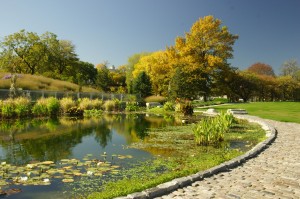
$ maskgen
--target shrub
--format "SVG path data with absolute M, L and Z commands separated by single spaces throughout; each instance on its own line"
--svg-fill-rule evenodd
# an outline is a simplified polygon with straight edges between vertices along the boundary
M 115 109 L 116 103 L 114 100 L 109 100 L 105 101 L 105 103 L 103 105 L 105 111 L 113 111 Z
M 163 107 L 165 111 L 174 111 L 175 110 L 174 103 L 172 102 L 166 102 Z
M 60 106 L 63 113 L 67 113 L 67 111 L 71 108 L 76 106 L 76 103 L 72 98 L 68 97 L 64 97 L 66 98 L 62 98 L 60 101 Z
M 60 105 L 59 100 L 53 97 L 49 97 L 51 98 L 47 98 L 47 107 L 49 116 L 55 116 L 59 115 L 60 107 Z
M 127 101 L 125 110 L 130 112 L 133 111 L 137 111 L 138 110 L 138 106 L 137 103 L 133 102 L 128 102 Z
M 195 136 L 195 140 L 197 144 L 202 145 L 206 145 L 217 144 L 222 141 L 224 140 L 224 134 L 228 132 L 230 128 L 234 121 L 234 118 L 232 114 L 225 113 L 221 113 L 221 114 L 214 118 L 204 118 L 193 127 L 193 131 Z
M 2 117 L 6 118 L 10 118 L 14 116 L 14 100 L 11 98 L 8 99 L 2 102 L 1 111 L 1 113 Z
M 52 116 L 50 117 L 56 116 L 59 114 L 60 106 L 60 101 L 53 97 L 48 97 L 50 98 L 40 98 L 33 107 L 32 109 L 32 113 L 37 116 Z
M 189 116 L 193 115 L 193 107 L 192 102 L 187 100 L 183 100 L 177 99 L 176 101 L 175 110 L 176 112 L 180 112 L 184 114 L 185 116 Z
M 103 102 L 102 100 L 98 99 L 93 99 L 92 101 L 92 105 L 93 109 L 101 110 L 100 109 L 102 108 Z
M 67 112 L 69 115 L 69 116 L 76 117 L 82 117 L 84 115 L 84 111 L 78 107 L 73 107 L 69 108 Z
M 46 98 L 41 98 L 39 99 L 38 99 L 36 103 L 34 105 L 32 109 L 32 113 L 37 116 L 46 116 L 48 115 L 47 102 Z
M 89 110 L 93 109 L 93 105 L 91 100 L 88 98 L 82 98 L 78 100 L 78 107 L 83 110 Z
M 22 117 L 26 116 L 30 114 L 31 107 L 31 103 L 30 99 L 29 99 L 25 97 L 19 97 L 14 100 L 15 108 L 15 112 L 18 117 Z

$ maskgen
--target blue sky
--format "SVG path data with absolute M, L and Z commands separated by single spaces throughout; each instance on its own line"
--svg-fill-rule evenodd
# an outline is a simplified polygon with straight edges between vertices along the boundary
M 19 31 L 23 29 L 41 34 L 47 31 L 54 33 L 61 39 L 71 40 L 76 47 L 76 52 L 81 60 L 96 64 L 107 60 L 112 65 L 118 66 L 127 63 L 128 57 L 136 53 L 147 51 L 148 52 L 162 50 L 167 46 L 174 45 L 174 41 L 177 36 L 183 36 L 199 18 L 208 15 L 213 15 L 221 20 L 229 29 L 231 33 L 238 34 L 239 38 L 234 46 L 234 57 L 230 62 L 233 66 L 244 69 L 257 62 L 261 62 L 271 65 L 277 74 L 283 62 L 290 59 L 296 59 L 300 64 L 300 0 L 0 0 L 1 9 L 0 16 L 0 38 Z

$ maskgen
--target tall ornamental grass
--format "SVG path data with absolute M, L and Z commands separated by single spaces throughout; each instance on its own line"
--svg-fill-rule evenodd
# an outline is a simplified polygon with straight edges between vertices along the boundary
M 50 98 L 42 98 L 38 100 L 37 101 L 33 107 L 32 109 L 32 113 L 36 116 L 52 116 L 50 117 L 58 116 L 59 114 L 60 109 L 60 105 L 59 100 L 53 97 L 48 97 Z
M 30 115 L 31 113 L 31 100 L 29 98 L 23 97 L 19 97 L 15 99 L 14 100 L 14 110 L 15 114 L 19 117 L 25 117 Z
M 197 144 L 202 145 L 214 145 L 219 143 L 223 141 L 225 133 L 227 133 L 234 122 L 234 118 L 232 114 L 228 113 L 220 113 L 218 116 L 214 117 L 209 117 L 205 118 L 200 121 L 195 125 L 194 126 L 192 130 L 193 130 L 195 136 L 195 140 Z
M 83 110 L 88 110 L 97 109 L 97 110 L 101 109 L 103 104 L 102 100 L 97 99 L 81 98 L 83 99 L 79 99 L 78 103 L 79 101 L 78 107 Z
M 63 113 L 67 113 L 71 108 L 76 107 L 76 102 L 71 98 L 69 97 L 65 97 L 63 98 L 59 101 L 60 103 L 60 107 Z

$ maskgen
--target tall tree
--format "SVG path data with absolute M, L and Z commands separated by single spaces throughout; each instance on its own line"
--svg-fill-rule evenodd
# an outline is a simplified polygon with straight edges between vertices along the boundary
M 128 93 L 132 93 L 132 86 L 134 77 L 133 76 L 133 72 L 135 68 L 135 66 L 143 56 L 149 55 L 151 53 L 146 52 L 142 52 L 133 55 L 128 58 L 128 62 L 126 66 L 126 82 Z
M 272 66 L 269 65 L 264 63 L 256 62 L 258 63 L 253 64 L 249 67 L 248 68 L 247 70 L 256 74 L 261 75 L 272 76 L 274 77 L 275 75 L 274 71 L 272 67 Z
M 290 60 L 289 60 L 283 63 L 281 67 L 281 71 L 283 76 L 290 76 L 294 78 L 294 79 L 298 79 L 298 77 L 300 81 L 300 76 L 298 75 L 300 72 L 300 67 L 298 63 L 297 64 L 297 60 L 293 59 L 292 59 Z
M 21 31 L 5 37 L 3 42 L 2 40 L 0 45 L 3 50 L 1 54 L 1 59 L 4 59 L 6 64 L 12 64 L 8 67 L 15 69 L 17 66 L 21 72 L 26 73 L 34 74 L 39 71 L 39 66 L 43 65 L 47 60 L 46 51 L 46 47 L 37 34 L 32 32 L 26 32 L 25 30 L 21 30 Z M 14 59 L 13 61 L 5 60 L 6 59 Z
M 133 92 L 134 94 L 138 94 L 143 98 L 144 98 L 151 95 L 152 91 L 151 82 L 150 77 L 146 74 L 147 73 L 143 71 L 134 79 L 133 86 Z
M 177 37 L 175 47 L 182 60 L 181 63 L 184 63 L 184 71 L 189 72 L 190 75 L 187 81 L 191 82 L 195 82 L 202 85 L 196 88 L 195 92 L 201 93 L 205 96 L 209 95 L 211 89 L 212 75 L 216 70 L 222 70 L 223 67 L 229 66 L 227 60 L 233 57 L 233 46 L 238 36 L 231 34 L 226 26 L 221 26 L 222 24 L 221 20 L 216 19 L 212 16 L 207 16 L 200 19 L 194 24 L 189 32 L 185 34 L 185 37 Z M 195 79 L 199 79 L 201 81 L 195 81 Z

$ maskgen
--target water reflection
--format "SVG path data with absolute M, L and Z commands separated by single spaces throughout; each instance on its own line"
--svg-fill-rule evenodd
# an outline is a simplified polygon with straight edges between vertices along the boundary
M 113 145 L 126 145 L 146 137 L 148 128 L 157 127 L 174 124 L 174 120 L 168 116 L 166 121 L 162 116 L 131 115 L 119 114 L 117 115 L 105 115 L 101 118 L 95 119 L 81 119 L 79 120 L 70 118 L 50 119 L 15 120 L 2 121 L 0 124 L 0 161 L 4 161 L 16 165 L 20 165 L 35 161 L 42 161 L 51 160 L 55 162 L 64 158 L 80 158 L 78 153 L 93 153 L 100 150 L 113 152 L 117 149 Z M 96 142 L 98 146 L 93 143 Z

